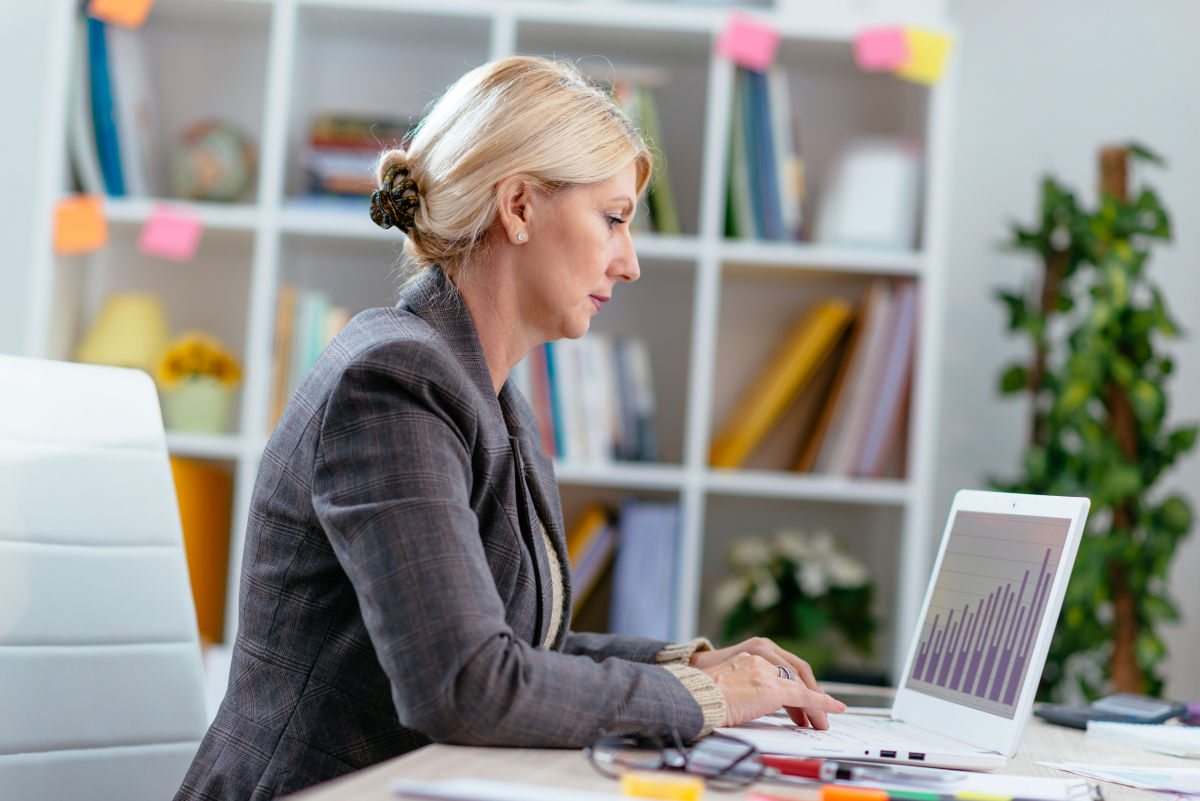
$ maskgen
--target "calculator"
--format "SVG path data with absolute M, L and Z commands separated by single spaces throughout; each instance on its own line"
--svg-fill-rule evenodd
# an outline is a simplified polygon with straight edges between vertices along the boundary
M 1034 709 L 1035 715 L 1049 722 L 1085 730 L 1089 721 L 1105 721 L 1135 723 L 1160 723 L 1187 713 L 1187 705 L 1180 703 L 1131 693 L 1118 693 L 1101 698 L 1086 706 L 1044 704 Z

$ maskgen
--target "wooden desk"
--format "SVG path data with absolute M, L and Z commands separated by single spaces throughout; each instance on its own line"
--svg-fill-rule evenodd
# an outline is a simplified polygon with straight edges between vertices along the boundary
M 620 792 L 617 782 L 597 774 L 579 750 L 492 748 L 433 745 L 356 773 L 323 784 L 289 797 L 298 801 L 391 801 L 398 798 L 388 790 L 393 778 L 436 779 L 455 777 L 490 778 L 584 790 Z M 1008 773 L 1065 777 L 1071 775 L 1039 766 L 1036 761 L 1076 761 L 1117 765 L 1199 767 L 1198 762 L 1154 754 L 1138 749 L 1086 739 L 1081 731 L 1050 725 L 1034 718 L 1027 727 L 1019 754 L 1009 762 Z M 1101 783 L 1108 801 L 1150 801 L 1161 797 L 1152 793 L 1109 783 Z M 706 793 L 708 801 L 744 801 L 746 793 Z M 759 785 L 766 792 L 805 797 L 782 785 Z

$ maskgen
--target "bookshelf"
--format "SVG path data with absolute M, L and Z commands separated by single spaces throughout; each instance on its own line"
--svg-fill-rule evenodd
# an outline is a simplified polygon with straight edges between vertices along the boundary
M 435 7 L 413 0 L 158 0 L 143 30 L 153 74 L 149 90 L 161 121 L 153 145 L 163 152 L 189 123 L 211 116 L 233 121 L 257 142 L 258 156 L 251 192 L 234 204 L 173 201 L 201 219 L 206 229 L 195 259 L 182 265 L 139 254 L 135 238 L 156 202 L 146 197 L 107 200 L 110 244 L 87 256 L 58 256 L 51 250 L 49 222 L 39 232 L 31 283 L 28 353 L 69 359 L 81 333 L 107 293 L 128 288 L 152 290 L 164 300 L 173 333 L 192 326 L 213 333 L 240 355 L 244 370 L 233 428 L 217 437 L 169 432 L 172 453 L 228 466 L 235 475 L 227 632 L 233 632 L 242 536 L 261 449 L 269 433 L 276 292 L 283 283 L 322 290 L 352 310 L 393 303 L 400 245 L 395 232 L 376 229 L 362 209 L 305 203 L 301 154 L 309 119 L 328 110 L 413 116 L 467 68 L 513 52 L 569 57 L 598 79 L 631 68 L 651 70 L 659 83 L 660 148 L 669 160 L 683 233 L 637 235 L 642 279 L 622 287 L 592 328 L 614 336 L 634 333 L 647 343 L 654 371 L 661 462 L 654 464 L 558 464 L 566 524 L 590 501 L 617 503 L 625 495 L 679 501 L 681 514 L 672 626 L 679 637 L 717 633 L 708 595 L 722 575 L 722 550 L 739 535 L 787 527 L 828 526 L 871 567 L 882 617 L 879 666 L 896 668 L 919 605 L 940 523 L 932 513 L 936 382 L 941 344 L 940 315 L 922 313 L 916 343 L 904 463 L 887 478 L 859 479 L 790 472 L 792 441 L 763 446 L 741 470 L 709 469 L 711 439 L 755 369 L 755 359 L 775 345 L 805 304 L 834 295 L 856 303 L 875 276 L 912 279 L 923 311 L 940 306 L 946 235 L 945 206 L 953 64 L 940 84 L 928 88 L 855 68 L 852 36 L 867 20 L 816 8 L 812 17 L 778 13 L 757 4 L 751 9 L 783 33 L 777 62 L 786 70 L 806 168 L 806 231 L 841 141 L 858 134 L 908 136 L 921 142 L 925 153 L 915 247 L 879 250 L 818 243 L 734 240 L 724 237 L 725 190 L 735 69 L 713 49 L 730 9 L 668 3 L 614 4 L 595 2 L 444 0 Z M 37 197 L 44 221 L 71 186 L 66 100 L 49 116 L 63 155 L 45 166 Z M 74 2 L 56 3 L 52 60 L 65 66 L 71 59 Z M 67 98 L 70 69 L 53 73 L 57 97 Z

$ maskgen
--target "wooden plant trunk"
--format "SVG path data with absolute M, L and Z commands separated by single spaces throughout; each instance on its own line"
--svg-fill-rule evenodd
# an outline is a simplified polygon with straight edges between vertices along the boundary
M 1110 666 L 1110 678 L 1117 691 L 1139 693 L 1144 691 L 1142 670 L 1137 661 L 1135 649 L 1140 627 L 1136 612 L 1136 602 L 1125 564 L 1117 558 L 1108 563 L 1108 572 L 1112 585 L 1113 611 L 1113 647 Z M 1127 390 L 1111 380 L 1106 389 L 1106 401 L 1110 428 L 1117 440 L 1124 458 L 1133 465 L 1138 463 L 1136 420 Z M 1129 155 L 1125 148 L 1109 147 L 1100 152 L 1100 186 L 1103 193 L 1111 194 L 1117 201 L 1126 202 L 1128 193 L 1127 170 Z M 1131 497 L 1121 501 L 1113 511 L 1112 524 L 1116 530 L 1132 533 L 1136 518 L 1136 499 Z

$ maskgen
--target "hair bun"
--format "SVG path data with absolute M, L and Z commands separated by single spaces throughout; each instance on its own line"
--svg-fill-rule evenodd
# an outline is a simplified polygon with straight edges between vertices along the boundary
M 414 229 L 414 215 L 420 204 L 418 184 L 411 176 L 408 167 L 396 163 L 388 169 L 378 190 L 372 193 L 371 198 L 370 214 L 372 220 L 383 229 L 395 227 L 408 234 Z

